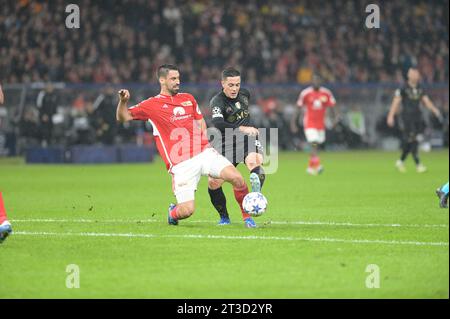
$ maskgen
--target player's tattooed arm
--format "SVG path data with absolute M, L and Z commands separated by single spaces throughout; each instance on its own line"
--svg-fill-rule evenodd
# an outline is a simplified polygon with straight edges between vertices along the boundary
M 389 127 L 394 127 L 395 123 L 395 116 L 398 112 L 400 108 L 400 105 L 402 100 L 401 95 L 399 90 L 397 90 L 392 102 L 391 106 L 387 119 L 387 123 Z
M 119 102 L 117 107 L 116 116 L 117 121 L 122 122 L 127 122 L 133 120 L 133 118 L 129 112 L 128 109 L 128 102 L 130 98 L 130 94 L 128 90 L 123 89 L 118 92 L 119 98 Z

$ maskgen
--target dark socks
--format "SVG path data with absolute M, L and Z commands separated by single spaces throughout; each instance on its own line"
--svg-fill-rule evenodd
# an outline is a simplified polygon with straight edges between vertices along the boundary
M 404 162 L 409 154 L 411 150 L 411 143 L 409 142 L 404 142 L 403 145 L 401 158 L 400 158 L 402 162 Z
M 211 202 L 221 217 L 222 218 L 229 218 L 229 217 L 226 205 L 226 198 L 222 188 L 218 188 L 220 189 L 214 190 L 208 189 L 209 194 L 211 199 Z
M 411 149 L 412 155 L 417 166 L 418 165 L 420 164 L 420 159 L 418 153 L 418 142 L 416 141 L 412 143 Z

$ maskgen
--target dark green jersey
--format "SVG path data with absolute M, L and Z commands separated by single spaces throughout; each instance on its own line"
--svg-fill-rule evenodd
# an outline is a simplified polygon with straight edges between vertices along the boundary
M 225 128 L 237 128 L 241 126 L 249 126 L 250 124 L 249 104 L 250 96 L 250 92 L 246 89 L 241 88 L 238 95 L 235 99 L 231 99 L 226 96 L 223 91 L 217 94 L 210 100 L 210 105 L 213 123 L 220 131 L 225 132 Z
M 421 118 L 422 116 L 420 105 L 422 99 L 426 94 L 421 86 L 413 87 L 407 84 L 401 88 L 396 90 L 395 95 L 401 97 L 402 103 L 401 118 L 406 121 L 413 121 Z

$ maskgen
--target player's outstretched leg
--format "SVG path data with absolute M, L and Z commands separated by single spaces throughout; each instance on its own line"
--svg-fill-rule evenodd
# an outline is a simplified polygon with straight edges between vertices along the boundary
M 2 194 L 0 191 L 0 245 L 11 233 L 12 235 L 12 227 L 10 223 L 7 219 L 6 212 L 3 201 Z
M 172 204 L 169 206 L 168 217 L 168 224 L 171 225 L 178 225 L 178 221 L 182 219 L 185 219 L 189 217 L 194 213 L 195 209 L 195 205 L 194 201 L 190 201 L 188 202 L 183 203 L 176 205 Z
M 228 225 L 231 223 L 229 215 L 227 209 L 227 203 L 225 195 L 222 188 L 224 181 L 219 179 L 215 179 L 210 177 L 208 181 L 208 191 L 210 196 L 211 202 L 219 214 L 220 218 L 219 225 Z
M 256 227 L 256 224 L 249 214 L 247 214 L 243 208 L 242 202 L 245 197 L 249 192 L 248 187 L 239 171 L 232 165 L 223 169 L 220 175 L 222 179 L 232 184 L 236 201 L 237 201 L 241 209 L 243 219 L 246 227 L 251 228 Z
M 439 198 L 439 204 L 441 208 L 448 208 L 449 190 L 449 183 L 448 183 L 441 187 L 442 188 L 437 189 L 436 193 Z
M 261 192 L 263 186 L 266 178 L 265 172 L 262 166 L 263 160 L 263 155 L 256 153 L 251 153 L 245 158 L 245 163 L 250 172 L 250 183 L 252 192 Z

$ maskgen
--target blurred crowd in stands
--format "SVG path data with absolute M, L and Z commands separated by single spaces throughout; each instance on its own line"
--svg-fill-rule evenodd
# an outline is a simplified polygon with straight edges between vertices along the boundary
M 67 0 L 2 0 L 0 7 L 0 82 L 7 83 L 62 81 L 72 83 L 90 82 L 99 83 L 154 82 L 154 71 L 159 64 L 170 62 L 178 64 L 182 71 L 182 81 L 196 83 L 217 82 L 221 69 L 229 65 L 241 68 L 248 83 L 284 83 L 288 82 L 309 83 L 313 72 L 319 72 L 327 82 L 393 82 L 401 80 L 404 68 L 414 63 L 419 66 L 425 82 L 448 82 L 449 59 L 448 36 L 449 32 L 448 1 L 405 0 L 378 1 L 380 8 L 380 29 L 366 29 L 366 2 L 358 0 L 333 1 L 323 0 L 226 0 L 116 0 L 104 1 L 84 0 L 74 1 L 80 8 L 80 29 L 68 29 L 65 24 Z
M 111 0 L 107 1 L 73 0 L 80 8 L 80 29 L 68 29 L 65 25 L 67 0 L 0 0 L 0 83 L 7 85 L 30 83 L 41 83 L 40 89 L 28 89 L 24 95 L 19 91 L 6 91 L 6 111 L 0 108 L 0 132 L 6 132 L 6 144 L 12 145 L 93 144 L 133 143 L 152 144 L 151 126 L 143 123 L 117 124 L 115 120 L 116 90 L 119 83 L 156 84 L 155 69 L 163 63 L 175 63 L 180 67 L 183 83 L 218 85 L 221 71 L 225 66 L 234 66 L 242 71 L 244 84 L 252 87 L 252 116 L 255 126 L 263 128 L 278 127 L 281 149 L 302 149 L 304 140 L 302 129 L 297 136 L 289 129 L 298 93 L 311 81 L 313 73 L 318 73 L 326 83 L 344 86 L 337 95 L 338 105 L 343 108 L 341 121 L 334 127 L 329 127 L 328 144 L 349 147 L 375 146 L 373 135 L 394 136 L 399 133 L 386 127 L 384 116 L 391 101 L 394 88 L 404 81 L 403 75 L 409 66 L 418 65 L 424 84 L 449 83 L 448 20 L 448 1 L 404 0 L 378 1 L 380 9 L 380 29 L 366 29 L 365 22 L 367 15 L 365 2 L 357 0 L 334 1 L 320 0 L 175 0 Z M 440 90 L 432 98 L 448 118 L 448 89 Z M 99 89 L 69 91 L 54 87 L 51 83 L 63 82 L 69 85 L 102 85 Z M 204 116 L 208 119 L 208 101 L 213 91 L 192 92 L 203 106 Z M 156 93 L 154 88 L 133 94 L 134 103 Z M 267 93 L 266 84 L 287 86 Z M 376 87 L 388 83 L 397 83 L 387 91 Z M 448 146 L 448 128 L 438 127 L 436 123 L 428 123 L 440 130 L 444 129 Z M 369 84 L 369 89 L 358 89 L 358 85 Z M 2 138 L 0 133 L 0 155 Z

